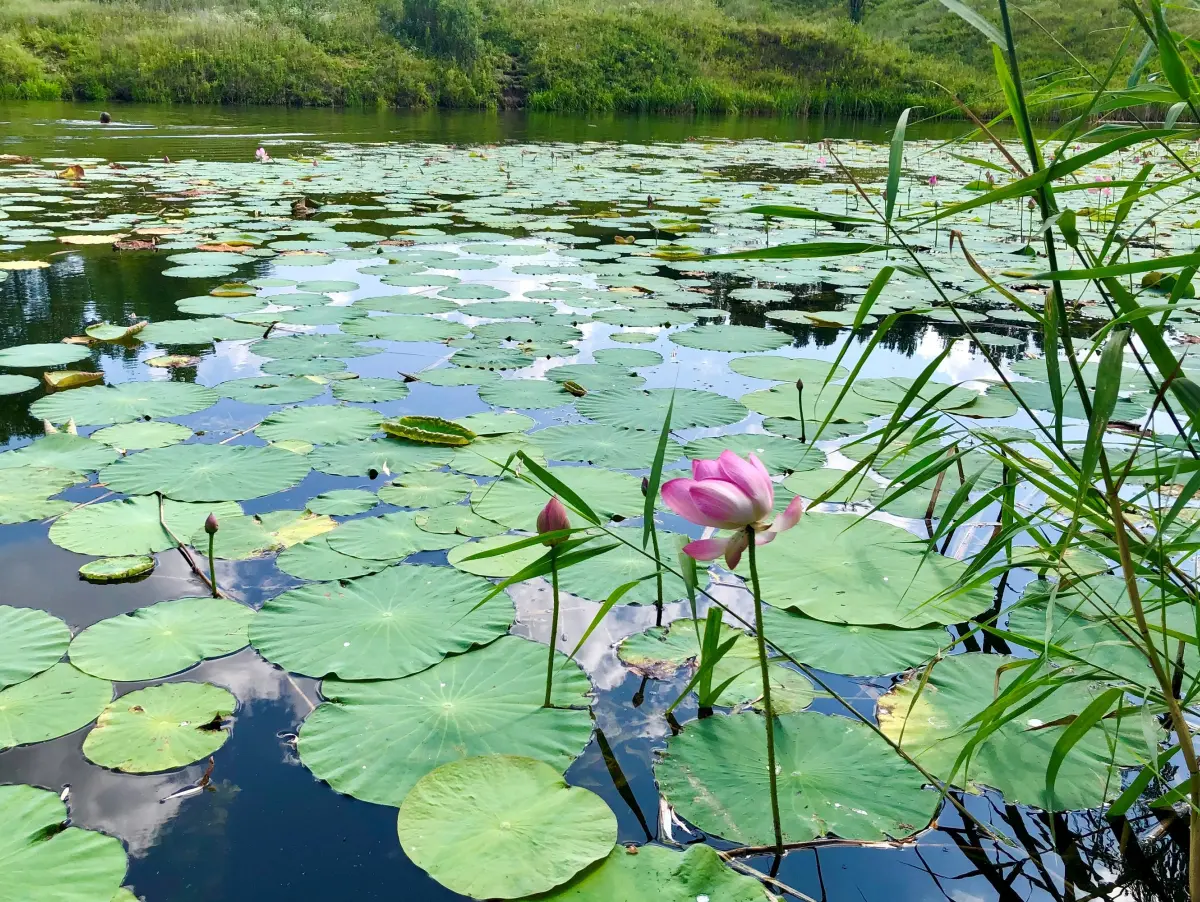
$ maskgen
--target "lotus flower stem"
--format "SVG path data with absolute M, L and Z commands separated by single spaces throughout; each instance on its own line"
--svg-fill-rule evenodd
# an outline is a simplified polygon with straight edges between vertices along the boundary
M 549 647 L 546 680 L 545 698 L 543 707 L 550 708 L 553 682 L 554 659 L 558 630 L 560 610 L 559 585 L 557 562 L 557 547 L 552 546 L 550 550 L 552 585 L 552 613 L 549 640 Z
M 204 527 L 208 537 L 208 550 L 209 580 L 213 598 L 221 598 L 215 572 L 215 558 L 214 554 L 215 536 L 218 530 L 218 520 L 211 512 L 205 522 Z
M 763 626 L 762 602 L 756 562 L 756 544 L 754 540 L 753 527 L 746 527 L 749 534 L 748 554 L 754 602 L 755 630 L 763 689 L 763 707 L 766 725 L 767 751 L 771 802 L 776 854 L 783 854 L 783 845 L 777 783 L 777 771 L 774 738 L 774 714 L 768 670 L 768 663 Z
M 662 571 L 660 567 L 656 572 L 656 626 L 662 626 L 664 599 L 664 588 Z M 650 532 L 655 562 L 661 558 L 656 526 L 652 519 L 650 526 Z M 647 477 L 643 477 L 641 485 L 642 494 L 645 498 L 649 490 L 649 481 Z

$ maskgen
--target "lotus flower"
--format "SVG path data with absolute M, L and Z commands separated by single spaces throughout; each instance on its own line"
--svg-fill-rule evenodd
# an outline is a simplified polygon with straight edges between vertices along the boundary
M 935 188 L 938 186 L 939 180 L 937 175 L 933 175 L 929 177 L 928 183 L 931 188 Z
M 271 157 L 264 147 L 261 146 L 256 149 L 255 156 L 256 160 L 261 163 L 271 162 Z
M 543 534 L 570 529 L 570 523 L 566 509 L 556 497 L 552 497 L 538 515 L 536 525 L 538 533 Z M 544 544 L 552 546 L 566 541 L 565 536 L 551 539 L 544 540 Z
M 692 477 L 669 480 L 662 488 L 663 500 L 672 511 L 697 525 L 735 531 L 731 536 L 696 540 L 686 545 L 683 552 L 698 560 L 707 561 L 723 556 L 730 569 L 736 568 L 753 532 L 756 546 L 768 544 L 778 535 L 796 525 L 803 512 L 802 500 L 796 496 L 784 511 L 769 522 L 774 509 L 774 486 L 767 470 L 755 454 L 750 453 L 747 460 L 726 449 L 716 460 L 692 460 Z

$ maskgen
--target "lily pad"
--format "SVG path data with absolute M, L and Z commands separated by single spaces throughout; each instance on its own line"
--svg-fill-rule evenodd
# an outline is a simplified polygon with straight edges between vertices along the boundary
M 476 609 L 492 588 L 488 581 L 450 569 L 423 565 L 400 565 L 340 585 L 324 584 L 305 586 L 284 593 L 266 603 L 251 629 L 251 641 L 266 658 L 290 671 L 316 677 L 335 675 L 343 679 L 391 679 L 422 671 L 446 657 L 490 642 L 507 632 L 514 616 L 512 600 L 502 593 Z
M 220 383 L 215 389 L 224 397 L 250 404 L 267 405 L 292 404 L 313 399 L 324 392 L 324 385 L 304 377 L 257 376 Z
M 155 773 L 182 767 L 210 756 L 222 747 L 230 735 L 223 721 L 236 710 L 237 700 L 228 690 L 206 683 L 178 682 L 150 687 L 123 695 L 108 705 L 83 743 L 83 755 L 95 764 L 128 773 Z
M 83 673 L 67 663 L 59 663 L 31 678 L 0 692 L 0 750 L 56 738 L 84 727 L 96 718 L 112 698 L 112 684 Z
M 0 524 L 16 524 L 58 515 L 70 509 L 70 502 L 50 500 L 48 496 L 56 494 L 79 481 L 79 474 L 64 470 L 23 467 L 3 471 L 6 478 L 0 486 Z
M 265 440 L 271 442 L 289 439 L 300 439 L 313 444 L 329 444 L 344 443 L 367 438 L 378 430 L 381 419 L 379 413 L 371 409 L 328 405 L 310 405 L 310 406 L 286 408 L 267 417 L 256 429 L 257 434 Z
M 275 562 L 281 571 L 299 579 L 320 581 L 349 579 L 377 572 L 397 562 L 398 558 L 383 560 L 373 560 L 357 558 L 334 551 L 328 546 L 328 535 L 323 535 L 292 546 L 281 553 Z
M 619 586 L 653 573 L 656 569 L 653 560 L 634 548 L 620 544 L 608 552 L 588 559 L 560 572 L 560 585 L 563 591 L 595 601 L 604 601 Z M 657 581 L 653 578 L 643 580 L 621 597 L 622 604 L 650 604 L 657 600 Z M 663 573 L 663 598 L 667 603 L 687 596 L 683 580 L 670 573 Z M 640 529 L 624 528 L 614 531 L 641 549 L 642 534 Z M 673 536 L 660 532 L 660 542 L 667 548 L 672 547 Z M 595 542 L 608 544 L 606 537 L 602 537 Z
M 80 567 L 79 576 L 90 583 L 112 583 L 130 580 L 150 573 L 156 566 L 155 558 L 149 555 L 100 558 L 89 562 Z
M 97 556 L 146 555 L 176 547 L 176 542 L 163 528 L 160 518 L 159 500 L 154 497 L 138 497 L 83 506 L 66 512 L 51 525 L 48 536 L 54 543 L 70 551 Z M 213 512 L 219 519 L 239 516 L 241 512 L 237 504 L 228 502 L 215 505 L 183 503 L 167 499 L 162 502 L 162 513 L 171 531 L 183 541 L 200 529 L 209 514 Z
M 617 835 L 617 819 L 602 798 L 584 788 L 568 786 L 556 768 L 536 759 L 507 755 L 490 755 L 449 762 L 424 775 L 412 788 L 401 807 L 398 819 L 399 840 L 406 855 L 449 890 L 477 899 L 514 899 L 554 888 L 609 854 Z M 471 799 L 470 805 L 462 806 L 462 799 Z
M 592 729 L 588 680 L 578 666 L 558 653 L 551 708 L 543 708 L 547 650 L 545 645 L 509 635 L 468 654 L 453 656 L 427 670 L 401 679 L 366 682 L 323 681 L 321 691 L 327 701 L 310 714 L 300 730 L 297 746 L 302 761 L 315 775 L 336 790 L 364 801 L 399 807 L 416 781 L 439 765 L 470 756 L 499 754 L 528 756 L 545 762 L 561 774 L 588 744 Z
M 757 352 L 774 350 L 791 344 L 792 338 L 786 333 L 753 326 L 735 325 L 706 325 L 675 332 L 669 336 L 672 342 L 687 347 L 701 350 L 731 352 Z
M 934 553 L 926 555 L 926 546 L 905 530 L 872 520 L 856 520 L 836 514 L 809 513 L 793 528 L 759 551 L 758 564 L 764 600 L 775 606 L 795 608 L 809 616 L 829 622 L 909 628 L 963 622 L 991 608 L 991 593 L 980 589 L 946 595 L 967 568 L 963 563 Z M 744 559 L 738 570 L 749 570 Z
M 22 375 L 0 375 L 0 396 L 12 395 L 26 392 L 37 388 L 39 384 L 37 380 L 31 377 Z
M 431 534 L 418 529 L 415 525 L 412 511 L 404 511 L 368 518 L 362 518 L 343 524 L 327 538 L 329 547 L 339 553 L 370 560 L 398 559 L 420 551 L 443 550 L 461 543 L 459 537 Z
M 803 712 L 778 716 L 774 727 L 782 832 L 785 843 L 807 842 L 830 835 L 850 840 L 879 841 L 908 837 L 929 825 L 941 801 L 937 793 L 923 788 L 923 777 L 893 751 L 889 745 L 866 726 L 846 717 Z M 663 795 L 680 815 L 699 828 L 727 840 L 756 846 L 774 842 L 769 796 L 768 768 L 763 717 L 740 714 L 699 719 L 668 741 L 666 752 L 654 768 Z
M 576 425 L 554 426 L 538 431 L 533 436 L 549 460 L 588 462 L 595 466 L 622 469 L 649 469 L 657 452 L 658 436 L 649 431 L 617 428 L 599 425 L 580 424 Z M 672 440 L 668 440 L 664 461 L 670 463 L 683 455 L 683 450 Z
M 15 368 L 37 368 L 63 365 L 79 361 L 89 357 L 91 352 L 86 346 L 62 343 L 43 343 L 11 346 L 0 350 L 0 366 Z
M 86 438 L 64 432 L 44 436 L 17 450 L 0 453 L 0 470 L 12 467 L 25 467 L 63 470 L 83 474 L 97 470 L 116 459 L 118 455 L 113 450 L 90 437 Z
M 483 412 L 456 419 L 454 422 L 479 436 L 485 436 L 504 435 L 523 432 L 533 426 L 536 422 L 531 418 L 522 414 L 510 413 Z
M 4 898 L 12 901 L 37 899 L 41 902 L 105 902 L 118 899 L 127 866 L 126 854 L 119 839 L 97 832 L 71 826 L 67 808 L 57 793 L 26 785 L 2 785 L 0 789 L 0 870 L 4 875 Z
M 638 479 L 625 473 L 590 467 L 556 467 L 553 474 L 590 503 L 594 511 L 601 517 L 623 519 L 639 516 L 643 513 L 645 502 Z M 539 487 L 511 477 L 506 477 L 501 481 L 473 487 L 472 507 L 481 517 L 519 529 L 533 529 L 538 514 L 549 500 L 549 495 Z M 581 520 L 574 525 L 585 525 Z
M 322 493 L 309 500 L 307 504 L 308 509 L 314 513 L 333 516 L 349 516 L 365 512 L 375 507 L 380 502 L 378 497 L 374 492 L 358 489 L 343 489 Z
M 39 609 L 0 605 L 0 690 L 20 683 L 48 669 L 61 659 L 70 641 L 70 630 L 63 621 Z
M 802 663 L 829 672 L 865 676 L 897 673 L 927 661 L 939 652 L 950 640 L 949 634 L 942 628 L 907 629 L 827 623 L 787 610 L 764 605 L 764 632 L 772 643 Z
M 104 468 L 99 478 L 113 491 L 134 495 L 162 494 L 177 501 L 202 502 L 245 500 L 284 491 L 293 487 L 309 473 L 310 465 L 303 456 L 273 448 L 208 444 L 185 444 L 150 450 L 126 457 Z
M 247 628 L 254 615 L 253 609 L 234 601 L 217 598 L 184 598 L 161 602 L 101 621 L 79 633 L 70 644 L 70 661 L 79 669 L 94 676 L 109 680 L 127 682 L 157 679 L 181 672 L 206 659 L 227 655 L 248 644 Z
M 756 355 L 736 358 L 729 362 L 730 369 L 741 375 L 765 380 L 794 383 L 798 380 L 818 390 L 829 376 L 833 361 L 822 360 L 814 358 L 800 358 L 775 355 Z M 844 379 L 849 373 L 844 367 L 838 366 L 833 371 L 832 381 Z
M 593 356 L 596 362 L 601 364 L 629 368 L 641 368 L 659 365 L 664 361 L 662 355 L 655 351 L 637 348 L 604 348 L 593 351 Z
M 456 503 L 465 499 L 470 492 L 477 487 L 477 483 L 468 477 L 456 474 L 435 471 L 405 474 L 379 490 L 379 499 L 386 503 L 407 508 L 424 508 Z
M 649 844 L 631 848 L 617 845 L 603 862 L 584 871 L 567 883 L 547 893 L 532 897 L 530 902 L 630 902 L 646 899 L 656 902 L 692 902 L 704 898 L 726 902 L 766 902 L 768 897 L 759 881 L 730 869 L 712 848 L 703 844 L 690 845 L 682 854 L 659 845 Z
M 387 378 L 364 378 L 334 382 L 332 393 L 335 399 L 345 402 L 374 403 L 399 400 L 407 397 L 410 390 L 405 381 Z
M 192 430 L 179 424 L 160 421 L 141 421 L 105 427 L 91 434 L 88 438 L 124 451 L 135 451 L 166 447 L 184 441 L 193 435 Z
M 468 505 L 451 504 L 440 507 L 418 512 L 414 519 L 417 526 L 424 531 L 443 534 L 456 534 L 467 537 L 485 537 L 496 536 L 508 531 L 508 527 L 483 518 L 474 513 Z
M 182 416 L 200 411 L 215 403 L 219 396 L 211 389 L 188 382 L 125 382 L 111 386 L 92 386 L 46 396 L 33 403 L 30 408 L 30 415 L 59 424 L 73 420 L 80 425 L 109 425 L 143 419 Z
M 672 429 L 724 426 L 740 421 L 748 414 L 746 408 L 736 401 L 713 392 L 691 389 L 652 389 L 648 390 L 626 389 L 614 389 L 590 394 L 578 400 L 577 408 L 581 414 L 606 426 L 648 430 L 660 430 L 673 397 Z
M 550 381 L 538 379 L 503 379 L 482 385 L 479 389 L 479 397 L 487 403 L 503 408 L 530 409 L 548 409 L 570 404 L 575 398 L 560 385 Z
M 342 476 L 365 477 L 373 472 L 387 476 L 397 473 L 437 469 L 449 463 L 454 451 L 446 447 L 427 445 L 386 437 L 381 439 L 354 441 L 322 448 L 314 453 L 311 463 L 314 468 L 323 472 Z
M 1083 711 L 1104 686 L 1080 681 L 1060 684 L 1053 693 L 989 734 L 954 777 L 954 784 L 974 788 L 982 784 L 998 789 L 1008 802 L 1057 811 L 1096 808 L 1121 792 L 1120 765 L 1133 765 L 1145 756 L 1145 743 L 1137 717 L 1127 717 L 1121 721 L 1103 720 L 1087 731 L 1071 748 L 1062 761 L 1052 794 L 1047 790 L 1046 775 L 1056 745 L 1068 724 L 1048 726 Z M 970 653 L 949 656 L 935 664 L 926 682 L 918 673 L 879 699 L 879 727 L 935 776 L 950 780 L 957 757 L 975 731 L 967 722 L 985 709 L 1022 671 L 1012 669 L 1018 659 L 990 654 Z

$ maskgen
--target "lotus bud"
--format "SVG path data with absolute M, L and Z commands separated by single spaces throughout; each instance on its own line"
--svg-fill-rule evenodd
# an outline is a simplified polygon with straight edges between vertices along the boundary
M 649 494 L 649 482 L 648 477 L 644 476 L 641 481 L 641 493 L 644 498 Z
M 65 430 L 68 434 L 72 435 L 76 435 L 78 434 L 76 425 L 75 420 L 72 418 L 68 420 L 66 425 Z
M 213 513 L 210 513 L 206 519 L 204 525 L 205 532 L 210 536 L 216 534 L 219 528 L 218 520 Z
M 536 526 L 539 534 L 545 534 L 570 529 L 570 523 L 566 509 L 556 497 L 552 497 L 537 517 Z M 543 541 L 545 545 L 552 546 L 565 542 L 567 537 L 559 537 Z

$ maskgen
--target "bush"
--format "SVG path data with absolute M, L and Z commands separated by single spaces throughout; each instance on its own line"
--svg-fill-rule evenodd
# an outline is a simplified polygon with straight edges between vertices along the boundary
M 464 64 L 472 64 L 479 55 L 482 15 L 473 0 L 384 0 L 380 10 L 381 23 L 384 30 L 398 39 L 406 40 L 417 48 L 434 56 Z

